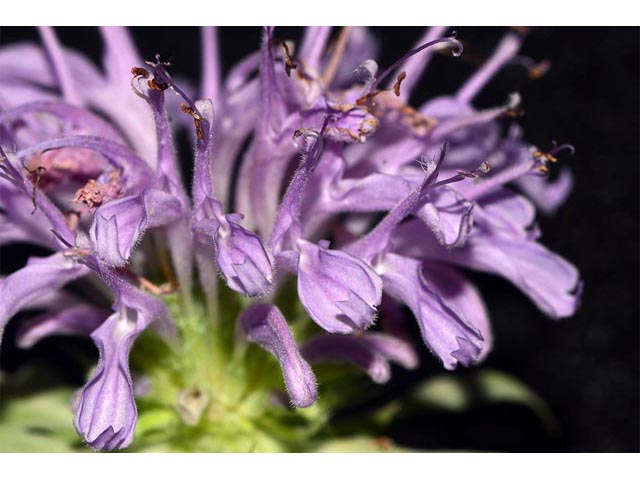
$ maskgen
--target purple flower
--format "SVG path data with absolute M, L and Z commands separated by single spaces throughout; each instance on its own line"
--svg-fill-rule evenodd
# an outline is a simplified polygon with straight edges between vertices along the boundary
M 390 379 L 392 362 L 410 369 L 419 363 L 410 339 L 404 338 L 400 305 L 405 304 L 415 317 L 424 343 L 447 369 L 472 365 L 486 358 L 493 340 L 487 310 L 475 286 L 455 268 L 462 267 L 501 275 L 522 290 L 546 314 L 554 319 L 573 315 L 580 301 L 581 283 L 576 267 L 539 244 L 534 211 L 553 213 L 567 197 L 573 181 L 565 168 L 554 183 L 543 177 L 565 144 L 545 153 L 523 141 L 520 129 L 512 126 L 504 136 L 499 122 L 517 111 L 520 98 L 515 93 L 495 108 L 476 111 L 471 102 L 497 71 L 514 58 L 524 37 L 519 31 L 508 31 L 490 58 L 454 93 L 412 108 L 407 102 L 436 47 L 461 55 L 462 44 L 442 27 L 430 28 L 412 50 L 384 69 L 375 62 L 374 40 L 365 28 L 345 27 L 329 50 L 330 27 L 308 27 L 297 52 L 290 43 L 276 43 L 273 28 L 264 28 L 261 49 L 245 58 L 222 80 L 216 31 L 203 29 L 203 77 L 199 91 L 170 75 L 170 65 L 159 59 L 143 63 L 124 28 L 104 28 L 104 74 L 82 55 L 62 48 L 51 28 L 41 28 L 43 46 L 17 45 L 0 49 L 0 244 L 28 240 L 51 251 L 50 257 L 31 259 L 25 267 L 0 280 L 0 337 L 8 320 L 19 311 L 44 300 L 47 311 L 24 325 L 19 342 L 28 347 L 49 333 L 89 334 L 100 352 L 99 364 L 78 398 L 74 426 L 92 448 L 112 450 L 130 445 L 138 416 L 128 358 L 135 340 L 155 320 L 169 336 L 180 319 L 170 318 L 162 296 L 179 288 L 182 315 L 191 319 L 201 298 L 214 322 L 237 322 L 246 338 L 276 356 L 293 406 L 308 407 L 317 400 L 317 385 L 310 364 L 332 362 L 353 363 L 380 384 Z M 297 298 L 318 330 L 298 346 L 288 322 L 277 302 L 289 275 L 297 278 Z M 59 304 L 65 284 L 81 277 L 106 284 L 114 302 L 111 315 L 76 299 L 64 308 Z M 187 193 L 173 142 L 169 114 L 193 132 L 195 152 L 191 195 Z M 231 291 L 266 302 L 249 304 L 236 318 L 221 318 L 218 275 Z M 156 285 L 142 276 L 148 270 L 165 272 L 167 285 Z M 384 332 L 375 331 L 380 310 Z M 207 403 L 200 402 L 196 423 Z

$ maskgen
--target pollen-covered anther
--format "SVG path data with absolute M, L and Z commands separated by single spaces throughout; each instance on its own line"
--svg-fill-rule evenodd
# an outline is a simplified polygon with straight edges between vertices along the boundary
M 95 179 L 91 179 L 81 188 L 76 191 L 73 200 L 74 202 L 84 204 L 88 207 L 89 211 L 93 211 L 106 202 L 120 197 L 122 188 L 120 181 L 120 170 L 115 170 L 109 174 L 107 183 L 98 183 Z

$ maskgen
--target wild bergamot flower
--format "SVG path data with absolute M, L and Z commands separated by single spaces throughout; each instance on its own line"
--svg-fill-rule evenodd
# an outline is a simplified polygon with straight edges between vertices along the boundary
M 16 312 L 37 306 L 47 310 L 24 324 L 18 340 L 25 347 L 52 333 L 90 335 L 100 352 L 99 363 L 74 401 L 74 426 L 91 448 L 113 450 L 131 446 L 141 405 L 139 448 L 156 444 L 165 448 L 236 450 L 285 450 L 317 433 L 325 423 L 332 402 L 323 402 L 313 368 L 320 363 L 352 363 L 380 384 L 389 380 L 391 362 L 411 369 L 417 365 L 416 340 L 405 334 L 403 304 L 413 313 L 425 344 L 446 369 L 473 365 L 487 356 L 492 344 L 488 313 L 476 288 L 456 267 L 495 273 L 514 283 L 550 318 L 572 316 L 579 302 L 580 282 L 576 268 L 540 244 L 534 209 L 552 212 L 567 196 L 572 180 L 566 169 L 552 184 L 543 175 L 565 144 L 545 153 L 523 142 L 517 125 L 502 134 L 498 123 L 518 110 L 519 95 L 511 95 L 503 106 L 477 111 L 472 100 L 502 66 L 514 59 L 525 33 L 509 30 L 492 55 L 454 95 L 436 98 L 417 108 L 406 103 L 432 53 L 439 48 L 460 56 L 463 45 L 441 27 L 428 30 L 415 48 L 379 74 L 367 29 L 344 27 L 329 50 L 330 27 L 309 27 L 299 46 L 275 40 L 274 28 L 264 28 L 261 49 L 243 60 L 221 79 L 215 30 L 203 29 L 203 82 L 199 93 L 175 80 L 160 57 L 143 63 L 124 28 L 102 28 L 105 47 L 104 74 L 79 53 L 62 48 L 51 28 L 41 28 L 43 48 L 30 44 L 11 45 L 0 50 L 1 242 L 28 241 L 52 251 L 1 280 L 0 331 Z M 192 130 L 195 154 L 191 192 L 186 188 L 171 133 L 179 126 Z M 112 300 L 111 312 L 63 289 L 76 279 Z M 139 377 L 131 376 L 129 356 L 140 347 Z M 272 363 L 249 343 L 255 343 L 278 360 Z M 275 392 L 285 390 L 292 409 Z

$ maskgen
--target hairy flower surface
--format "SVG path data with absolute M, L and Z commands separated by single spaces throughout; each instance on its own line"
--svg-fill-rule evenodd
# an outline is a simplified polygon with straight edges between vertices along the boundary
M 62 46 L 51 28 L 41 28 L 42 45 L 20 44 L 0 48 L 0 245 L 27 241 L 51 251 L 50 256 L 31 258 L 23 268 L 0 280 L 0 340 L 6 324 L 19 310 L 45 309 L 20 327 L 18 341 L 25 348 L 52 334 L 90 335 L 99 352 L 99 363 L 74 401 L 75 428 L 91 448 L 111 450 L 129 447 L 136 435 L 169 442 L 171 424 L 177 439 L 191 438 L 190 449 L 286 449 L 293 433 L 278 431 L 279 409 L 305 419 L 309 436 L 314 422 L 323 423 L 322 387 L 312 369 L 323 363 L 356 366 L 378 384 L 390 380 L 392 362 L 410 370 L 418 365 L 417 342 L 405 334 L 403 304 L 413 314 L 424 343 L 446 370 L 474 365 L 484 359 L 493 345 L 488 312 L 476 288 L 458 268 L 494 273 L 510 281 L 552 319 L 573 315 L 580 301 L 581 283 L 576 267 L 540 244 L 535 209 L 550 214 L 564 202 L 571 188 L 571 175 L 565 167 L 553 183 L 545 175 L 559 152 L 573 148 L 563 144 L 546 153 L 523 141 L 518 125 L 502 126 L 518 112 L 520 97 L 515 93 L 494 109 L 476 110 L 472 100 L 501 68 L 515 58 L 526 33 L 509 29 L 489 59 L 454 93 L 414 107 L 407 103 L 432 55 L 438 50 L 460 57 L 463 45 L 440 26 L 428 29 L 413 49 L 389 66 L 378 67 L 370 31 L 350 26 L 333 33 L 330 27 L 307 27 L 299 45 L 277 40 L 277 29 L 264 28 L 260 50 L 244 58 L 221 79 L 217 31 L 202 29 L 202 81 L 200 90 L 173 78 L 160 56 L 145 63 L 123 28 L 101 28 L 105 48 L 103 72 L 82 55 Z M 140 336 L 141 348 L 160 348 L 159 361 L 141 360 L 140 369 L 151 381 L 149 400 L 140 397 L 128 363 Z M 180 128 L 191 131 L 195 152 L 190 193 L 180 174 L 188 160 L 177 156 L 171 135 Z M 70 282 L 97 290 L 112 302 L 112 313 L 64 289 Z M 285 389 L 295 410 L 286 409 L 272 392 Z M 249 345 L 254 343 L 273 356 L 262 356 Z M 145 416 L 137 434 L 138 405 Z M 219 443 L 196 442 L 200 438 L 217 437 Z

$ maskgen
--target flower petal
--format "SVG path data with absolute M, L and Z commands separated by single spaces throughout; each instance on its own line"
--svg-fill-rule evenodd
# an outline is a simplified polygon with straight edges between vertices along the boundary
M 478 361 L 482 349 L 483 337 L 478 329 L 452 309 L 428 281 L 423 272 L 423 266 L 421 261 L 394 254 L 386 254 L 380 266 L 381 274 L 384 284 L 385 293 L 405 303 L 413 312 L 418 322 L 424 341 L 434 354 L 440 358 L 446 369 L 453 370 L 459 362 L 466 367 Z
M 30 258 L 25 267 L 0 280 L 0 329 L 0 342 L 6 324 L 12 316 L 39 297 L 59 288 L 71 281 L 87 273 L 88 268 L 77 264 L 70 258 L 65 257 L 62 253 L 57 253 L 48 257 L 40 258 L 34 257 Z
M 317 396 L 317 389 L 315 377 L 307 362 L 301 356 L 295 341 L 283 315 L 275 305 L 256 304 L 247 308 L 240 316 L 240 322 L 249 341 L 256 343 L 274 355 L 280 364 L 286 387 L 292 402 L 297 407 L 307 407 L 315 403 Z
M 51 335 L 74 335 L 87 336 L 97 328 L 104 320 L 106 316 L 104 310 L 85 304 L 81 304 L 57 311 L 45 313 L 29 319 L 21 324 L 17 334 L 17 343 L 20 348 L 30 348 L 44 338 Z
M 316 323 L 329 332 L 342 333 L 351 333 L 355 330 L 365 329 L 374 323 L 376 312 L 376 307 L 381 303 L 382 285 L 380 278 L 366 262 L 340 250 L 329 250 L 327 242 L 321 242 L 317 245 L 303 240 L 299 240 L 300 257 L 298 269 L 298 294 L 307 312 Z
M 383 355 L 377 352 L 367 344 L 363 342 L 356 336 L 332 335 L 320 334 L 306 341 L 302 347 L 302 356 L 311 363 L 350 363 L 364 370 L 375 383 L 385 383 L 390 379 L 391 371 L 389 363 Z

